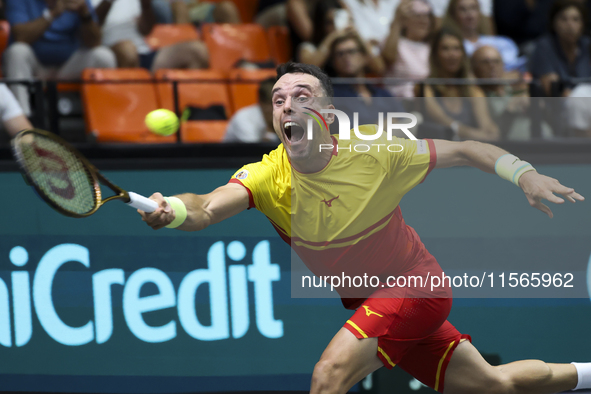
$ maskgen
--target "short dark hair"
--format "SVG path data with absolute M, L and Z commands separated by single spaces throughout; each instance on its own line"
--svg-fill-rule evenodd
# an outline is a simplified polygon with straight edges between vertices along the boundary
M 290 62 L 292 61 L 278 65 L 277 70 L 277 80 L 281 78 L 283 75 L 288 74 L 299 73 L 308 74 L 318 79 L 327 97 L 333 97 L 334 93 L 331 81 L 327 74 L 318 67 L 314 65 L 300 63 Z
M 580 1 L 576 0 L 556 0 L 552 5 L 549 15 L 549 30 L 555 34 L 554 27 L 554 22 L 559 13 L 570 7 L 575 7 L 579 12 L 581 16 L 583 25 L 582 27 L 583 31 L 583 35 L 588 22 L 587 20 L 588 18 L 587 10 L 584 5 Z
M 362 41 L 358 34 L 353 33 L 349 33 L 341 36 L 335 39 L 332 44 L 330 51 L 331 57 L 334 57 L 334 52 L 336 47 L 342 43 L 349 41 L 353 41 L 357 44 L 358 48 L 362 54 L 367 55 L 366 47 L 364 46 Z
M 259 86 L 258 93 L 259 103 L 271 104 L 272 100 L 272 93 L 273 87 L 276 82 L 276 77 L 271 77 L 262 81 Z

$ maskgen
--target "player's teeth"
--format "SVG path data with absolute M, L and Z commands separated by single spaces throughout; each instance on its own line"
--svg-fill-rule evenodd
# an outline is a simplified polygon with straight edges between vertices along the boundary
M 297 126 L 297 123 L 293 122 L 287 122 L 284 124 L 284 128 L 295 126 Z

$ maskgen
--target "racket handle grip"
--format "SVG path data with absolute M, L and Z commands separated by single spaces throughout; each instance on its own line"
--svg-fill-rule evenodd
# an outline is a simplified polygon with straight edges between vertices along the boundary
M 133 192 L 128 192 L 130 200 L 127 204 L 132 207 L 143 211 L 149 213 L 154 212 L 158 207 L 158 203 L 150 199 Z

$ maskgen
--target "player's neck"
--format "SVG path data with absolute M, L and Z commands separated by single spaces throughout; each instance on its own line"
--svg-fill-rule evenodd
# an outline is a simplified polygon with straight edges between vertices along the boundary
M 307 157 L 291 158 L 290 162 L 292 166 L 298 173 L 309 174 L 318 172 L 324 169 L 330 161 L 333 154 L 333 149 L 327 149 L 328 145 L 333 146 L 335 143 L 329 133 L 323 135 L 322 140 L 314 141 L 310 154 Z M 320 148 L 322 144 L 323 149 Z

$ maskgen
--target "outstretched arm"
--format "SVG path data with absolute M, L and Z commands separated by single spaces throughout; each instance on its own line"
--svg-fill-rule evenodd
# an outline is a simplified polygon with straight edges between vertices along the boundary
M 474 141 L 455 142 L 443 140 L 434 140 L 437 157 L 437 162 L 435 168 L 443 168 L 455 166 L 472 166 L 489 173 L 496 173 L 499 168 L 495 168 L 499 158 L 509 153 L 505 150 L 490 144 Z M 573 203 L 577 200 L 583 201 L 584 197 L 577 193 L 571 188 L 564 186 L 556 179 L 540 174 L 533 168 L 519 176 L 516 182 L 524 192 L 531 206 L 536 208 L 545 213 L 551 218 L 553 217 L 551 210 L 540 201 L 544 199 L 557 204 L 561 204 L 565 201 L 553 193 L 559 194 Z
M 182 201 L 186 208 L 187 213 L 186 218 L 182 224 L 176 228 L 180 230 L 189 231 L 197 231 L 202 230 L 211 225 L 235 215 L 249 207 L 249 196 L 246 188 L 238 184 L 229 183 L 216 189 L 210 193 L 205 195 L 190 194 L 190 193 L 174 196 Z M 177 213 L 160 193 L 155 193 L 149 198 L 159 203 L 159 208 L 152 213 L 148 213 L 138 210 L 144 221 L 155 230 L 160 229 L 170 224 L 175 220 Z

